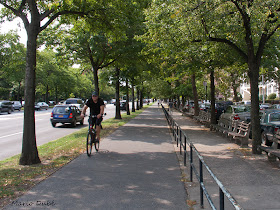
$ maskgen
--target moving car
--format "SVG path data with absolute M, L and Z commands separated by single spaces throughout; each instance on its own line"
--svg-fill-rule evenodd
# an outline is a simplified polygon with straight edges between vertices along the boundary
M 75 105 L 81 112 L 84 106 L 84 103 L 82 99 L 76 98 L 69 98 L 64 102 L 64 104 L 68 104 Z
M 46 109 L 46 111 L 49 107 L 49 105 L 45 102 L 37 102 L 39 103 L 35 103 L 35 110 L 39 110 Z
M 126 111 L 126 106 L 127 102 L 125 100 L 121 100 L 123 101 L 120 101 L 120 110 L 122 110 Z
M 82 117 L 81 116 L 81 111 L 74 105 L 70 104 L 66 104 L 64 105 L 56 105 L 53 109 L 52 111 L 50 120 L 53 127 L 55 127 L 57 123 L 67 124 L 69 123 L 74 127 L 75 127 L 77 122 L 79 122 L 82 126 L 84 122 L 84 118 Z
M 19 110 L 20 111 L 22 106 L 20 101 L 12 101 L 13 106 L 12 104 L 13 107 L 13 112 L 15 110 Z
M 280 127 L 280 110 L 274 109 L 268 109 L 260 111 L 260 117 L 261 131 L 261 135 L 262 143 L 268 146 L 271 146 L 273 142 L 273 136 Z
M 7 112 L 8 114 L 12 114 L 11 113 L 13 109 L 12 102 L 10 101 L 0 101 L 0 113 L 5 112 Z

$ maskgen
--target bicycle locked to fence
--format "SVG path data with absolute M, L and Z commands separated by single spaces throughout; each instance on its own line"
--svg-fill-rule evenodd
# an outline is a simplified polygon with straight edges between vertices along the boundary
M 86 142 L 86 148 L 87 154 L 90 158 L 92 151 L 93 144 L 97 153 L 99 150 L 100 143 L 99 139 L 96 138 L 96 129 L 97 119 L 98 121 L 97 115 L 90 115 L 88 120 L 89 124 L 87 137 Z M 106 115 L 106 113 L 103 114 Z

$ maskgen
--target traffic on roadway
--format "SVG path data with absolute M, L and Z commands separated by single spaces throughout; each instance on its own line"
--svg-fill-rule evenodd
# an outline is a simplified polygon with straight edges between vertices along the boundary
M 5 113 L 0 113 L 0 146 L 1 150 L 0 155 L 0 161 L 5 159 L 21 153 L 22 146 L 23 124 L 24 111 L 17 112 L 17 111 L 11 114 Z M 46 110 L 35 111 L 36 138 L 37 146 L 39 146 L 51 141 L 55 140 L 64 136 L 72 133 L 80 129 L 88 126 L 88 118 L 86 115 L 83 126 L 78 123 L 76 127 L 73 127 L 70 125 L 57 124 L 56 127 L 53 127 L 50 121 L 51 113 L 53 108 L 50 108 Z M 106 115 L 104 118 L 104 120 L 115 117 L 115 106 L 112 104 L 107 104 L 105 109 Z

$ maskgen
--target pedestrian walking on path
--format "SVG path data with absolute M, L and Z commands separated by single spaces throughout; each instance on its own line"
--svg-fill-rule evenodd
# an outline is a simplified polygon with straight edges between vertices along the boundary
M 97 209 L 161 209 L 187 209 L 186 200 L 186 193 L 184 185 L 181 181 L 181 174 L 178 162 L 171 139 L 168 126 L 161 108 L 155 104 L 145 110 L 138 116 L 125 125 L 116 130 L 113 134 L 103 139 L 100 151 L 96 153 L 90 158 L 85 154 L 83 154 L 40 183 L 29 191 L 24 195 L 5 208 L 8 209 Z

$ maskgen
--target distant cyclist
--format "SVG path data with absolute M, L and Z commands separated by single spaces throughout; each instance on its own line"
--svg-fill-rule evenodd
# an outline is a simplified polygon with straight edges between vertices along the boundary
M 96 121 L 96 135 L 98 142 L 99 140 L 100 142 L 101 121 L 102 123 L 104 111 L 105 105 L 103 99 L 99 98 L 97 90 L 92 93 L 92 97 L 87 100 L 82 112 L 81 116 L 84 117 L 87 109 L 89 106 L 90 110 L 90 116 L 95 115 L 96 115 L 96 118 L 93 118 L 92 121 L 94 124 Z

